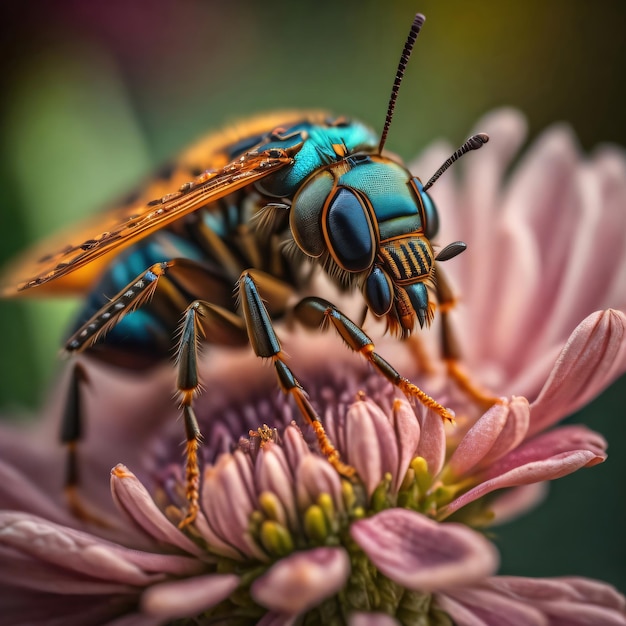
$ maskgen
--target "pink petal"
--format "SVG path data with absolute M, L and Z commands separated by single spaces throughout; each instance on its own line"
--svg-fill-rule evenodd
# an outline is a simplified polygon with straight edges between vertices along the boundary
M 72 526 L 79 525 L 78 521 L 70 515 L 57 503 L 56 503 L 45 493 L 12 466 L 0 460 L 0 510 L 16 510 L 25 511 L 57 523 Z
M 626 371 L 626 315 L 620 311 L 608 310 L 590 315 L 574 331 L 562 351 L 549 377 L 537 399 L 531 405 L 532 418 L 529 434 L 533 434 L 542 430 L 581 407 L 596 396 L 618 376 Z
M 449 615 L 455 626 L 488 626 L 487 622 L 482 619 L 461 602 L 445 594 L 441 593 L 436 595 L 435 599 L 435 603 L 437 607 Z
M 132 595 L 126 596 L 103 595 L 99 597 L 91 595 L 42 594 L 41 592 L 23 593 L 21 589 L 9 588 L 0 589 L 2 604 L 2 626 L 84 626 L 88 624 L 104 624 L 108 626 L 162 626 L 163 621 L 135 613 L 136 597 Z
M 505 172 L 526 137 L 526 121 L 518 110 L 503 107 L 488 114 L 478 121 L 474 128 L 474 132 L 486 132 L 490 137 L 490 143 L 482 149 L 478 158 L 467 159 L 463 164 L 463 184 L 460 195 L 463 201 L 457 204 L 457 214 L 455 218 L 462 228 L 461 239 L 472 241 L 472 246 L 481 246 L 474 249 L 489 250 L 493 239 L 490 231 L 499 210 L 501 202 L 500 191 Z
M 560 125 L 546 131 L 531 147 L 515 170 L 507 187 L 491 248 L 496 261 L 480 279 L 484 293 L 483 308 L 480 312 L 483 320 L 492 319 L 489 331 L 482 342 L 484 353 L 493 360 L 497 355 L 507 368 L 510 376 L 536 356 L 538 333 L 546 323 L 546 309 L 552 306 L 556 294 L 555 279 L 546 279 L 546 266 L 550 263 L 542 254 L 555 256 L 554 251 L 559 244 L 568 243 L 577 224 L 571 215 L 578 197 L 572 190 L 579 159 L 572 132 L 569 128 Z M 542 307 L 532 307 L 531 302 L 542 302 Z M 505 353 L 499 348 L 504 345 L 508 346 Z M 542 289 L 550 290 L 544 296 Z M 495 310 L 498 315 L 489 314 Z
M 450 459 L 448 466 L 455 476 L 460 476 L 467 473 L 477 465 L 496 460 L 518 445 L 524 439 L 528 426 L 530 413 L 527 400 L 523 398 L 514 398 L 509 402 L 494 405 L 473 425 L 460 442 Z
M 570 425 L 556 428 L 526 441 L 508 455 L 494 464 L 487 470 L 485 475 L 489 478 L 531 462 L 545 460 L 563 453 L 574 451 L 583 451 L 592 453 L 592 460 L 590 464 L 595 464 L 602 461 L 607 457 L 605 452 L 607 443 L 602 436 L 582 425 Z
M 211 574 L 213 575 L 198 576 L 176 581 L 166 582 L 152 586 L 144 592 L 141 598 L 141 609 L 149 615 L 165 619 L 192 618 L 209 609 L 228 597 L 239 586 L 239 578 L 232 574 Z
M 451 616 L 457 626 L 517 626 L 549 626 L 549 622 L 540 610 L 516 600 L 485 589 L 468 588 L 449 591 L 437 596 L 437 605 Z M 464 607 L 462 611 L 457 610 L 459 606 Z
M 351 535 L 379 570 L 396 582 L 411 589 L 423 591 L 434 591 L 480 580 L 493 572 L 498 565 L 498 556 L 493 546 L 481 535 L 461 524 L 435 522 L 421 514 L 405 509 L 388 509 L 369 518 L 354 522 L 350 529 Z
M 286 456 L 291 470 L 294 474 L 301 461 L 304 457 L 309 456 L 311 452 L 302 435 L 302 433 L 295 423 L 291 423 L 285 430 L 283 436 L 283 443 Z
M 533 579 L 517 577 L 495 577 L 487 583 L 489 587 L 505 596 L 533 606 L 547 616 L 551 626 L 582 626 L 590 624 L 600 624 L 608 626 L 624 626 L 626 619 L 624 611 L 626 605 L 625 598 L 609 585 L 600 582 L 582 578 L 565 578 Z
M 626 598 L 612 586 L 600 581 L 579 577 L 531 578 L 507 576 L 497 576 L 488 581 L 489 588 L 521 598 L 532 600 L 566 600 L 586 604 L 595 604 L 623 612 L 626 608 Z
M 471 249 L 481 251 L 481 255 L 475 255 L 475 266 L 469 257 L 462 262 L 446 266 L 446 274 L 450 273 L 454 279 L 459 279 L 464 284 L 468 284 L 468 277 L 481 275 L 485 268 L 485 262 L 481 267 L 481 261 L 492 248 L 494 223 L 501 207 L 501 188 L 505 173 L 526 136 L 526 122 L 520 112 L 511 108 L 502 108 L 485 115 L 475 126 L 473 132 L 486 132 L 490 137 L 489 144 L 482 149 L 479 154 L 465 160 L 456 167 L 463 172 L 463 185 L 455 185 L 455 176 L 443 176 L 433 187 L 431 193 L 439 210 L 441 218 L 441 228 L 438 241 L 443 244 L 459 239 L 470 242 Z M 410 169 L 424 181 L 447 159 L 457 146 L 439 142 L 429 148 L 419 159 L 412 163 Z M 472 311 L 476 302 L 472 292 L 464 293 L 464 298 L 470 305 Z M 496 257 L 486 259 L 486 266 Z
M 542 289 L 535 294 L 534 301 L 542 302 L 543 323 L 530 327 L 536 329 L 534 341 L 543 353 L 546 347 L 562 345 L 568 332 L 595 309 L 611 307 L 624 308 L 626 300 L 623 288 L 626 234 L 626 223 L 623 218 L 623 208 L 626 201 L 626 189 L 623 178 L 626 162 L 622 153 L 619 166 L 614 159 L 592 163 L 587 160 L 577 163 L 575 173 L 569 185 L 556 187 L 561 206 L 551 203 L 550 210 L 551 221 L 549 229 L 537 228 L 537 236 L 541 243 Z M 621 275 L 622 290 L 612 289 Z M 614 193 L 609 192 L 606 188 L 607 183 L 614 188 Z M 619 184 L 616 179 L 621 175 L 622 179 Z
M 195 529 L 210 548 L 210 552 L 236 560 L 241 560 L 242 556 L 240 552 L 234 548 L 220 537 L 208 522 L 205 515 L 200 511 L 194 523 Z
M 421 430 L 419 444 L 415 455 L 422 457 L 427 461 L 428 471 L 431 476 L 435 476 L 440 472 L 445 460 L 446 452 L 446 434 L 443 421 L 439 415 L 432 410 L 428 410 L 423 407 L 419 407 L 416 412 L 419 422 Z
M 348 621 L 348 626 L 400 626 L 400 623 L 396 619 L 389 615 L 384 613 L 371 612 L 358 612 L 350 615 Z
M 545 614 L 549 616 L 551 626 L 584 626 L 600 624 L 603 626 L 626 626 L 626 618 L 622 612 L 618 612 L 604 607 L 598 606 L 573 605 L 566 602 L 556 602 L 554 603 L 541 603 L 539 606 Z
M 600 181 L 600 190 L 602 212 L 601 219 L 603 225 L 602 236 L 602 254 L 606 259 L 610 259 L 613 265 L 602 275 L 596 275 L 594 283 L 598 283 L 598 288 L 594 284 L 593 289 L 601 289 L 603 294 L 600 301 L 599 293 L 593 301 L 598 302 L 603 306 L 611 306 L 625 311 L 626 294 L 623 287 L 626 282 L 626 224 L 623 218 L 623 209 L 626 196 L 626 160 L 623 149 L 616 146 L 604 145 L 594 152 L 592 164 L 593 168 Z
M 240 449 L 231 454 L 223 454 L 214 466 L 207 467 L 205 471 L 202 492 L 202 501 L 204 514 L 211 529 L 220 540 L 241 553 L 262 560 L 267 558 L 250 537 L 248 530 L 250 516 L 257 506 L 256 496 L 250 459 Z
M 251 585 L 251 594 L 256 602 L 276 612 L 291 614 L 303 612 L 317 605 L 326 598 L 335 594 L 344 586 L 350 573 L 350 561 L 346 552 L 341 548 L 320 547 L 315 549 L 294 553 L 280 560 Z
M 4 555 L 3 561 L 7 567 L 0 568 L 0 575 L 7 583 L 65 593 L 109 593 L 114 589 L 127 591 L 132 587 L 144 587 L 163 578 L 168 573 L 182 575 L 197 572 L 200 565 L 196 560 L 172 555 L 163 555 L 131 550 L 76 530 L 64 527 L 30 515 L 14 512 L 1 512 L 0 517 L 0 548 Z M 16 567 L 8 567 L 9 559 Z
M 394 472 L 398 465 L 398 452 L 395 434 L 389 419 L 375 403 L 369 400 L 355 402 L 349 407 L 346 417 L 346 426 L 348 447 L 347 454 L 347 460 L 356 470 L 361 480 L 366 486 L 368 497 L 372 494 L 383 478 L 385 472 Z
M 497 489 L 522 485 L 554 479 L 564 476 L 582 467 L 594 465 L 606 459 L 606 443 L 600 435 L 581 426 L 570 426 L 556 429 L 528 441 L 489 468 L 485 475 L 485 480 L 440 510 L 441 519 L 469 503 Z
M 294 527 L 297 522 L 297 512 L 293 484 L 293 476 L 289 467 L 283 447 L 267 444 L 259 451 L 254 468 L 257 488 L 259 493 L 266 491 L 275 494 L 284 508 L 287 519 L 280 522 Z
M 456 273 L 463 288 L 462 295 L 466 305 L 461 323 L 462 336 L 466 342 L 468 355 L 477 355 L 482 353 L 483 336 L 469 330 L 483 328 L 485 319 L 491 319 L 493 308 L 494 280 L 491 276 L 503 261 L 494 248 L 502 201 L 502 187 L 505 173 L 526 135 L 526 124 L 519 112 L 511 109 L 501 109 L 489 114 L 476 125 L 475 130 L 490 134 L 490 142 L 475 157 L 467 159 L 463 164 L 463 182 L 457 198 L 455 215 L 451 218 L 442 214 L 442 224 L 447 225 L 450 220 L 457 229 L 450 233 L 451 240 L 460 239 L 467 242 L 470 250 L 482 252 L 478 254 L 470 254 L 461 262 L 446 266 L 446 272 Z M 443 214 L 446 207 L 440 207 Z M 436 195 L 436 186 L 432 189 Z
M 284 613 L 280 613 L 272 611 L 268 611 L 257 623 L 257 626 L 294 626 L 298 617 L 297 615 L 289 615 Z
M 120 464 L 111 471 L 111 487 L 113 497 L 118 506 L 127 516 L 133 522 L 143 531 L 156 540 L 165 544 L 169 544 L 196 556 L 203 554 L 202 550 L 179 530 L 167 519 L 156 505 L 150 495 L 140 481 L 124 466 Z
M 332 498 L 333 504 L 338 511 L 343 511 L 344 507 L 341 479 L 335 469 L 322 456 L 308 455 L 301 460 L 296 477 L 296 488 L 298 505 L 301 511 L 313 504 L 317 504 L 320 494 L 329 494 Z
M 0 545 L 0 558 L 2 562 L 2 567 L 0 571 L 0 596 L 5 596 L 5 588 L 16 589 L 20 592 L 28 591 L 34 594 L 69 595 L 99 595 L 103 596 L 113 594 L 131 594 L 137 592 L 137 587 L 120 581 L 91 579 L 82 572 L 76 572 L 71 567 L 66 570 L 62 569 L 55 562 L 50 563 L 17 550 Z M 7 608 L 5 603 L 0 603 L 3 609 Z
M 393 488 L 394 492 L 398 491 L 408 469 L 409 464 L 416 454 L 420 438 L 420 426 L 414 410 L 406 400 L 397 398 L 394 402 L 391 417 L 391 421 L 398 447 L 398 464 L 393 474 L 394 478 Z
M 562 577 L 558 580 L 568 585 L 577 596 L 586 602 L 592 602 L 596 604 L 612 608 L 622 612 L 626 611 L 626 600 L 625 596 L 610 585 L 601 581 L 579 577 Z

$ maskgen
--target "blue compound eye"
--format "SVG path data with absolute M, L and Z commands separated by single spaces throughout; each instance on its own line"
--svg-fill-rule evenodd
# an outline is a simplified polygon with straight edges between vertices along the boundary
M 349 272 L 358 272 L 368 269 L 373 264 L 376 252 L 376 240 L 369 212 L 360 196 L 350 189 L 346 188 L 339 188 L 330 200 L 325 222 L 327 238 L 331 254 L 343 269 Z
M 364 291 L 365 300 L 369 308 L 376 316 L 381 317 L 387 314 L 391 309 L 393 302 L 393 290 L 390 278 L 380 267 L 375 266 L 365 282 Z

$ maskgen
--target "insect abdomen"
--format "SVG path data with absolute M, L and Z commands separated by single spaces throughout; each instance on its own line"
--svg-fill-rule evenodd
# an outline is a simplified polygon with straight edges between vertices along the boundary
M 134 246 L 117 257 L 91 291 L 84 306 L 80 312 L 72 329 L 72 333 L 79 329 L 90 319 L 114 296 L 134 279 L 142 274 L 153 265 L 178 257 L 201 259 L 201 253 L 195 245 L 167 231 L 161 232 Z M 100 352 L 119 346 L 127 355 L 137 351 L 155 357 L 166 356 L 171 350 L 172 332 L 180 320 L 180 311 L 176 308 L 167 305 L 163 299 L 147 302 L 143 307 L 128 314 L 107 332 L 105 345 L 100 344 L 94 347 Z

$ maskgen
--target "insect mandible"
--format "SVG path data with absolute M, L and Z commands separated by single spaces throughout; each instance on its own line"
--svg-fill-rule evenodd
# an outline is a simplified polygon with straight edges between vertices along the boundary
M 459 359 L 446 316 L 453 299 L 438 265 L 465 250 L 463 242 L 453 242 L 435 254 L 431 241 L 438 232 L 438 212 L 427 191 L 440 175 L 464 153 L 480 148 L 489 138 L 483 134 L 472 135 L 424 185 L 396 158 L 383 153 L 402 76 L 425 17 L 417 13 L 402 53 L 380 138 L 358 121 L 317 112 L 287 112 L 255 117 L 228 132 L 211 135 L 188 150 L 157 180 L 124 204 L 66 235 L 59 247 L 46 242 L 14 265 L 3 281 L 3 296 L 62 290 L 88 293 L 79 321 L 64 348 L 70 354 L 88 351 L 120 366 L 143 366 L 166 358 L 176 344 L 177 385 L 186 432 L 185 480 L 188 510 L 181 526 L 192 522 L 198 513 L 200 476 L 198 455 L 201 437 L 193 406 L 201 382 L 198 373 L 198 341 L 224 345 L 251 345 L 256 355 L 272 361 L 280 388 L 291 397 L 315 433 L 322 452 L 340 473 L 349 475 L 355 471 L 341 461 L 314 408 L 283 355 L 272 321 L 286 314 L 290 297 L 308 286 L 311 264 L 318 266 L 343 290 L 361 292 L 367 312 L 386 321 L 389 331 L 402 339 L 431 321 L 438 306 L 443 320 L 443 357 L 453 364 Z M 448 420 L 453 414 L 398 372 L 375 351 L 374 344 L 361 327 L 323 297 L 306 296 L 289 312 L 309 328 L 332 324 L 348 347 L 365 358 L 377 371 L 410 398 L 422 403 Z M 85 372 L 76 362 L 62 437 L 70 452 L 69 468 L 76 467 L 75 450 L 80 431 L 79 395 Z M 67 492 L 74 495 L 78 480 L 75 469 L 67 474 Z M 459 374 L 461 384 L 470 389 L 468 381 Z

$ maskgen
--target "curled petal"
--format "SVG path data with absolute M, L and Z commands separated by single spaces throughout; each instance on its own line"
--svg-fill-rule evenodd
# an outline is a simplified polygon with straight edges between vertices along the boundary
M 266 445 L 260 450 L 255 467 L 255 475 L 258 492 L 268 491 L 275 494 L 283 506 L 290 524 L 295 526 L 297 518 L 296 505 L 292 486 L 293 480 L 283 448 L 275 445 Z
M 523 485 L 559 478 L 573 472 L 581 467 L 590 466 L 603 461 L 606 457 L 606 443 L 600 435 L 581 426 L 567 426 L 538 436 L 526 442 L 490 467 L 485 474 L 485 480 L 475 487 L 457 498 L 440 510 L 441 519 L 478 498 L 497 489 Z
M 539 432 L 582 406 L 598 394 L 626 369 L 626 316 L 622 311 L 608 310 L 591 314 L 576 328 L 562 350 L 548 379 L 536 400 L 531 405 L 532 418 L 529 435 Z
M 589 465 L 597 464 L 606 458 L 606 441 L 601 435 L 581 425 L 571 425 L 558 428 L 530 439 L 494 464 L 486 471 L 486 477 L 490 478 L 532 462 L 545 460 L 565 453 L 579 451 L 589 452 L 591 456 Z
M 398 462 L 396 470 L 393 474 L 394 480 L 394 491 L 398 490 L 407 471 L 409 464 L 414 457 L 420 440 L 420 427 L 419 422 L 413 409 L 409 403 L 403 399 L 396 399 L 394 402 L 391 417 L 391 423 L 394 430 L 398 448 Z
M 135 475 L 124 466 L 120 464 L 111 471 L 111 483 L 112 495 L 118 506 L 141 530 L 157 541 L 175 546 L 191 554 L 198 556 L 202 554 L 202 550 L 180 531 L 167 519 L 156 505 L 148 492 Z
M 418 407 L 416 412 L 420 426 L 420 437 L 416 455 L 424 458 L 427 462 L 429 472 L 431 476 L 435 476 L 440 472 L 445 460 L 446 450 L 446 434 L 443 421 L 437 413 L 424 407 Z
M 232 574 L 213 574 L 157 584 L 149 588 L 142 594 L 141 601 L 142 610 L 149 615 L 166 619 L 175 619 L 196 616 L 209 609 L 228 597 L 239 585 L 239 578 Z
M 340 511 L 344 509 L 341 481 L 338 474 L 326 460 L 319 456 L 308 455 L 301 460 L 297 475 L 296 486 L 298 503 L 301 509 L 305 509 L 309 506 L 316 503 L 321 494 L 329 494 L 337 510 Z
M 348 461 L 356 470 L 366 487 L 368 495 L 371 495 L 378 485 L 386 472 L 395 472 L 398 465 L 398 451 L 396 437 L 389 419 L 373 401 L 356 401 L 348 410 L 346 421 L 348 448 Z
M 463 438 L 450 458 L 448 467 L 457 476 L 465 474 L 477 465 L 493 462 L 514 448 L 524 439 L 528 426 L 530 413 L 527 400 L 523 398 L 515 398 L 505 403 L 494 405 L 474 424 Z
M 350 561 L 346 552 L 341 548 L 323 547 L 295 553 L 279 561 L 253 583 L 251 589 L 251 595 L 258 603 L 274 611 L 289 614 L 300 613 L 318 604 L 323 600 L 339 591 L 346 582 L 350 573 Z
M 224 543 L 240 553 L 252 556 L 264 561 L 266 557 L 249 536 L 248 527 L 250 516 L 257 506 L 250 460 L 239 449 L 232 454 L 223 454 L 214 466 L 209 466 L 205 472 L 202 493 L 203 509 L 209 526 L 214 534 Z M 221 546 L 215 546 L 218 551 Z
M 354 522 L 350 529 L 351 535 L 378 569 L 397 583 L 411 589 L 423 591 L 434 591 L 478 581 L 493 573 L 499 561 L 495 548 L 481 535 L 461 524 L 438 523 L 418 513 L 404 509 L 388 509 L 372 517 Z
M 195 529 L 211 549 L 212 553 L 224 556 L 237 560 L 241 558 L 241 553 L 225 541 L 217 533 L 209 523 L 203 512 L 199 512 L 194 524 Z
M 285 430 L 283 436 L 283 442 L 286 456 L 290 466 L 292 473 L 295 473 L 302 459 L 311 454 L 311 452 L 303 437 L 302 432 L 294 422 L 289 425 Z

